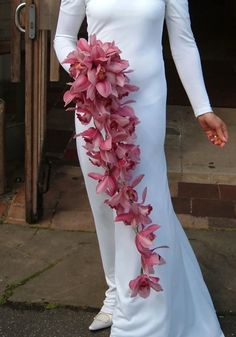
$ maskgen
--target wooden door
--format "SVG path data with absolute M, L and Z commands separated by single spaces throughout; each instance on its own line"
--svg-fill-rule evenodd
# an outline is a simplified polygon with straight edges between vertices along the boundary
M 22 31 L 17 33 L 14 27 L 15 35 L 24 33 L 25 55 L 25 192 L 26 222 L 33 223 L 39 220 L 42 213 L 43 179 L 44 161 L 43 154 L 46 126 L 46 110 L 47 88 L 48 80 L 57 81 L 59 76 L 59 66 L 53 48 L 53 38 L 55 30 L 60 0 L 26 0 L 19 8 L 20 0 L 12 0 L 14 18 L 19 22 L 19 11 L 23 12 L 24 20 L 24 28 L 17 27 Z M 17 48 L 15 44 L 12 63 L 13 66 L 12 75 L 14 81 L 20 80 L 18 71 L 19 63 L 17 57 Z

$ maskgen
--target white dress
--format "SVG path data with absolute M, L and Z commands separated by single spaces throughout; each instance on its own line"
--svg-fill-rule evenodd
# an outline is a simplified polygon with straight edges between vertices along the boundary
M 167 170 L 164 146 L 166 127 L 166 95 L 167 91 L 162 50 L 162 37 L 164 18 L 167 25 L 172 53 L 179 75 L 189 98 L 196 117 L 212 110 L 204 83 L 198 50 L 192 33 L 187 0 L 62 0 L 54 43 L 54 47 L 60 62 L 74 49 L 78 31 L 86 14 L 89 34 L 96 34 L 97 38 L 103 41 L 114 41 L 122 51 L 121 57 L 128 60 L 134 72 L 129 74 L 132 84 L 139 86 L 140 90 L 128 96 L 136 101 L 132 106 L 141 122 L 136 126 L 137 142 L 140 146 L 141 160 L 134 172 L 134 176 L 144 173 L 145 177 L 137 187 L 138 195 L 147 186 L 147 202 L 154 206 L 150 216 L 153 222 L 161 225 L 154 246 L 169 245 L 168 249 L 164 248 L 159 252 L 166 259 L 166 264 L 155 267 L 155 276 L 160 277 L 160 283 L 165 291 L 159 292 L 152 290 L 148 298 L 130 297 L 129 281 L 140 274 L 140 255 L 135 247 L 133 229 L 121 222 L 114 222 L 115 214 L 109 206 L 102 204 L 107 195 L 95 194 L 96 182 L 87 176 L 88 172 L 104 172 L 90 163 L 83 147 L 84 142 L 81 137 L 77 137 L 77 149 L 96 228 L 104 271 L 108 287 L 102 309 L 104 311 L 113 313 L 113 323 L 110 337 L 224 337 L 217 318 L 213 304 L 192 248 L 173 209 L 167 178 Z M 75 124 L 77 134 L 91 125 L 83 127 L 76 117 Z M 69 65 L 62 65 L 68 72 Z

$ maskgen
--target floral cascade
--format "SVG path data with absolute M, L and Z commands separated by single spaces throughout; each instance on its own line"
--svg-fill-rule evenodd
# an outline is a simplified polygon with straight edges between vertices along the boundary
M 157 224 L 151 224 L 152 220 L 149 216 L 152 210 L 152 206 L 145 203 L 147 188 L 143 190 L 141 201 L 138 201 L 138 195 L 135 187 L 140 183 L 144 176 L 143 174 L 133 178 L 131 172 L 140 161 L 140 146 L 133 143 L 136 138 L 135 128 L 139 121 L 133 109 L 129 104 L 135 102 L 129 99 L 122 103 L 121 99 L 136 91 L 140 88 L 130 84 L 130 80 L 126 74 L 133 70 L 127 70 L 129 62 L 120 58 L 121 52 L 114 42 L 100 42 L 95 35 L 91 35 L 88 41 L 82 38 L 77 41 L 76 49 L 70 53 L 62 63 L 70 63 L 69 72 L 74 81 L 69 83 L 70 89 L 64 93 L 65 106 L 74 101 L 76 107 L 68 107 L 68 111 L 75 111 L 78 118 L 83 125 L 88 125 L 92 119 L 94 126 L 87 129 L 75 136 L 82 136 L 85 142 L 84 147 L 91 163 L 104 169 L 104 174 L 89 172 L 89 176 L 97 181 L 96 193 L 106 193 L 110 198 L 105 200 L 106 204 L 116 210 L 115 221 L 123 221 L 125 225 L 132 226 L 135 232 L 135 244 L 141 256 L 141 272 L 137 277 L 129 282 L 132 298 L 138 294 L 144 298 L 149 296 L 151 287 L 157 291 L 163 291 L 158 278 L 150 275 L 154 273 L 154 266 L 164 264 L 164 259 L 153 250 L 167 246 L 152 248 L 153 241 L 156 237 L 155 231 L 161 227 Z

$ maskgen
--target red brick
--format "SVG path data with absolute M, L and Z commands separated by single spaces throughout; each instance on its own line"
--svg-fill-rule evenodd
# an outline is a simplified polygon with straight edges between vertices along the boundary
M 178 196 L 181 197 L 195 198 L 214 199 L 219 199 L 219 195 L 218 186 L 215 184 L 192 183 L 184 182 L 179 182 L 178 185 Z
M 190 198 L 186 198 L 172 197 L 172 201 L 173 207 L 176 213 L 179 214 L 190 214 L 191 208 Z
M 235 214 L 234 203 L 229 201 L 217 200 L 198 199 L 196 198 L 197 199 L 192 199 L 192 215 L 199 216 L 205 216 L 220 217 L 231 218 L 235 218 Z
M 220 195 L 220 199 L 225 200 L 236 200 L 236 186 L 230 185 L 225 185 L 221 184 L 219 185 Z

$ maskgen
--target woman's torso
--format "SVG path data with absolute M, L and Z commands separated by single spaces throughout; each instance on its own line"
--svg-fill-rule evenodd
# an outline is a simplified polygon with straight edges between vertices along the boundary
M 150 95 L 153 96 L 153 92 L 157 92 L 164 89 L 164 68 L 162 50 L 162 39 L 163 25 L 165 14 L 165 0 L 85 0 L 87 21 L 88 25 L 88 35 L 94 34 L 103 41 L 114 41 L 122 52 L 121 56 L 129 61 L 130 67 L 134 72 L 129 75 L 133 83 L 141 87 L 144 98 L 150 98 Z

